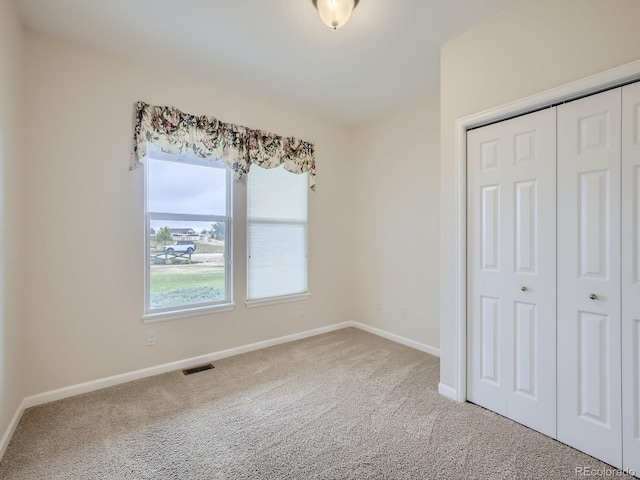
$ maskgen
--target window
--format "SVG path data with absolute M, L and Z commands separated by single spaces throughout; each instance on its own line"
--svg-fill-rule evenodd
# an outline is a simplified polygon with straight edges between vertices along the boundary
M 294 174 L 286 171 L 283 166 L 271 169 L 265 169 L 252 165 L 248 178 L 247 218 L 248 226 L 248 279 L 247 306 L 254 306 L 275 301 L 297 299 L 307 297 L 307 204 L 308 174 Z
M 193 153 L 172 155 L 154 149 L 149 152 L 145 165 L 146 205 L 145 211 L 146 231 L 145 321 L 159 320 L 199 313 L 211 309 L 227 309 L 232 307 L 231 276 L 231 190 L 232 186 L 230 170 L 221 162 L 213 162 L 196 157 Z

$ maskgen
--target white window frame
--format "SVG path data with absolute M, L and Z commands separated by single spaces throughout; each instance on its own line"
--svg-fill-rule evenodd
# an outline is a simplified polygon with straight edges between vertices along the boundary
M 233 301 L 233 257 L 232 253 L 233 237 L 233 218 L 232 191 L 233 185 L 231 169 L 225 165 L 226 210 L 225 215 L 210 215 L 184 214 L 160 212 L 149 212 L 149 185 L 148 162 L 144 161 L 144 213 L 145 219 L 144 236 L 144 267 L 145 272 L 144 285 L 144 313 L 142 319 L 144 323 L 152 323 L 234 310 L 235 305 Z M 150 240 L 150 225 L 152 220 L 194 221 L 215 223 L 216 222 L 225 223 L 225 299 L 219 301 L 155 309 L 150 309 L 150 260 L 149 256 Z M 148 159 L 208 166 L 215 168 L 210 160 L 195 161 L 191 160 L 185 160 L 183 155 L 177 156 L 173 159 L 166 155 L 159 153 L 149 155 Z
M 250 220 L 248 211 L 249 207 L 249 199 L 250 191 L 248 183 L 247 186 L 247 212 L 246 269 L 247 287 L 245 304 L 247 308 L 252 308 L 308 299 L 311 295 L 309 288 L 309 235 L 308 231 L 309 223 L 309 190 L 307 186 L 305 204 L 305 221 L 303 222 L 285 219 L 269 218 L 254 220 Z M 274 224 L 305 225 L 305 291 L 292 294 L 251 299 L 249 297 L 249 292 L 250 244 L 250 240 L 249 231 L 251 223 Z

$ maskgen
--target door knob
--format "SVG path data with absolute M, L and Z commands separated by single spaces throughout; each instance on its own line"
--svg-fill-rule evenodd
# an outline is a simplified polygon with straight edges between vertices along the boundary
M 527 291 L 527 287 L 525 286 L 523 286 L 519 289 L 524 292 Z
M 589 298 L 592 300 L 596 300 L 598 298 L 597 295 L 592 293 L 592 294 L 589 295 Z

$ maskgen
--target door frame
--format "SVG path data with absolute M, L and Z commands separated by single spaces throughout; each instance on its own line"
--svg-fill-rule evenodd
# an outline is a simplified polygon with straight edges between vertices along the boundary
M 461 403 L 467 400 L 467 278 L 467 213 L 466 209 L 467 199 L 467 162 L 466 139 L 468 130 L 477 127 L 518 116 L 623 85 L 640 79 L 640 59 L 591 76 L 481 112 L 458 119 L 455 123 L 455 163 L 454 172 L 456 180 L 455 231 L 456 251 L 454 274 L 456 338 L 455 370 L 456 374 L 455 388 L 440 383 L 438 392 Z

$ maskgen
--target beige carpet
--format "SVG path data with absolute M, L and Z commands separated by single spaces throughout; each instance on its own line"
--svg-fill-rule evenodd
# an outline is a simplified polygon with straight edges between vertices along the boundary
M 539 479 L 576 478 L 575 467 L 610 468 L 599 461 L 497 415 L 470 404 L 459 404 L 438 395 L 439 359 L 355 329 L 347 329 L 215 362 L 215 369 L 185 377 L 178 371 L 29 409 L 25 413 L 0 465 L 0 479 L 447 479 Z

